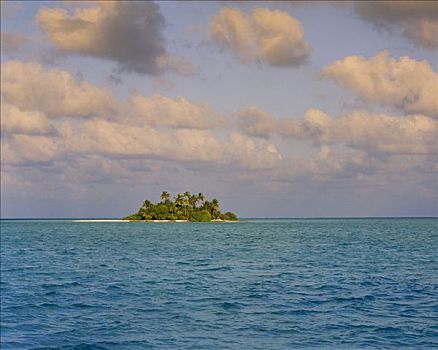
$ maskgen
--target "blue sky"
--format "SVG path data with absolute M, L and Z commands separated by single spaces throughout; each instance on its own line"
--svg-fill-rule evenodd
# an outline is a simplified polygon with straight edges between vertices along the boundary
M 307 2 L 156 2 L 36 2 L 2 2 L 2 217 L 120 217 L 136 209 L 144 198 L 157 199 L 164 189 L 174 194 L 188 190 L 219 198 L 224 209 L 234 211 L 244 217 L 369 216 L 437 216 L 437 10 L 434 2 Z

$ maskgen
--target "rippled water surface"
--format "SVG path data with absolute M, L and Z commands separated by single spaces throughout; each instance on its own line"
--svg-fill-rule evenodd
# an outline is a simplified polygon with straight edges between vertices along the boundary
M 430 349 L 438 347 L 438 219 L 332 219 L 328 220 L 262 220 L 234 223 L 86 223 L 60 221 L 1 221 L 1 349 L 292 349 L 297 348 L 376 349 L 395 348 Z

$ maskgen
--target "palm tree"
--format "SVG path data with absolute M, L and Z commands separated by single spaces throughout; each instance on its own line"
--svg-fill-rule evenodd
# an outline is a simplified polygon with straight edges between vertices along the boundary
M 175 196 L 175 202 L 176 206 L 177 206 L 181 207 L 182 205 L 183 196 L 180 194 L 178 194 L 176 198 Z
M 161 198 L 163 202 L 164 202 L 170 198 L 170 194 L 166 191 L 163 191 L 161 195 Z
M 145 200 L 142 206 L 142 208 L 146 209 L 150 207 L 151 207 L 152 203 L 151 201 L 147 200 Z
M 211 205 L 209 201 L 208 200 L 204 200 L 203 204 L 202 204 L 201 208 L 210 212 L 211 214 L 210 206 L 211 208 Z
M 190 192 L 185 192 L 184 194 L 184 198 L 188 201 L 188 205 L 192 208 L 195 206 L 196 200 L 195 196 L 192 196 Z
M 198 193 L 197 200 L 198 201 L 202 204 L 200 206 L 202 207 L 203 206 L 205 197 L 204 196 L 202 193 Z
M 169 212 L 174 216 L 176 208 L 176 206 L 174 202 L 168 199 L 167 199 L 164 204 L 167 208 L 168 212 Z
M 215 219 L 216 218 L 216 214 L 219 208 L 219 202 L 215 197 L 214 199 L 212 199 L 211 203 L 210 203 L 211 205 L 212 215 Z
M 188 220 L 187 209 L 190 203 L 188 198 L 186 197 L 188 196 L 184 196 L 182 201 L 182 205 L 184 210 L 184 216 L 186 220 Z
M 197 195 L 191 195 L 190 200 L 189 198 L 190 205 L 194 210 L 196 207 L 197 201 L 198 203 L 198 199 Z

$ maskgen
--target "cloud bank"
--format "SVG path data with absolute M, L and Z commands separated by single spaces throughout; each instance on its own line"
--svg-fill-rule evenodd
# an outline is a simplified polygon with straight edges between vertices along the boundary
M 318 109 L 311 108 L 300 118 L 274 118 L 258 107 L 250 107 L 235 114 L 236 121 L 233 126 L 231 119 L 218 114 L 206 102 L 195 102 L 183 97 L 172 98 L 160 95 L 144 96 L 134 92 L 125 100 L 118 99 L 108 89 L 85 82 L 77 82 L 68 72 L 57 69 L 44 69 L 39 64 L 17 61 L 9 61 L 2 64 L 2 127 L 3 163 L 7 166 L 23 166 L 36 163 L 53 164 L 70 158 L 76 162 L 85 157 L 95 157 L 120 161 L 125 159 L 173 161 L 190 168 L 195 163 L 211 167 L 223 166 L 245 172 L 254 169 L 263 169 L 275 172 L 281 168 L 282 176 L 296 177 L 303 173 L 313 174 L 328 173 L 338 174 L 353 169 L 357 172 L 365 171 L 373 159 L 388 159 L 392 157 L 419 156 L 434 156 L 436 152 L 437 121 L 426 115 L 418 114 L 401 117 L 358 111 L 335 118 Z M 313 157 L 308 159 L 297 154 L 291 149 L 279 151 L 277 136 L 286 141 L 293 140 L 309 143 L 318 151 Z M 336 147 L 345 148 L 340 154 Z
M 4 152 L 3 164 L 25 165 L 31 162 L 49 162 L 71 157 L 81 157 L 93 155 L 114 158 L 134 158 L 229 164 L 233 162 L 241 162 L 254 167 L 265 167 L 264 161 L 280 158 L 274 145 L 262 140 L 253 140 L 249 137 L 233 132 L 228 132 L 224 137 L 215 132 L 229 125 L 227 118 L 218 114 L 205 102 L 193 102 L 183 97 L 172 98 L 160 95 L 145 96 L 135 93 L 131 94 L 126 101 L 118 99 L 107 89 L 87 82 L 76 82 L 69 72 L 56 69 L 44 69 L 40 64 L 17 61 L 9 61 L 2 64 L 2 128 Z
M 237 8 L 223 7 L 219 13 L 212 18 L 209 27 L 209 35 L 212 41 L 224 49 L 234 54 L 244 63 L 250 63 L 256 61 L 265 62 L 273 66 L 291 66 L 303 63 L 310 53 L 310 46 L 304 39 L 304 31 L 300 22 L 296 19 L 292 17 L 286 12 L 278 10 L 270 10 L 266 8 L 255 8 L 248 15 Z
M 402 118 L 383 114 L 374 114 L 363 111 L 357 111 L 341 117 L 333 118 L 323 111 L 316 109 L 309 109 L 301 119 L 277 119 L 260 110 L 253 107 L 239 113 L 239 126 L 241 131 L 248 135 L 263 137 L 267 138 L 274 135 L 301 140 L 308 141 L 317 146 L 345 145 L 351 148 L 363 151 L 373 156 L 378 155 L 398 154 L 429 155 L 436 153 L 438 128 L 437 121 L 423 115 L 417 115 L 407 116 Z M 264 119 L 259 119 L 262 114 Z

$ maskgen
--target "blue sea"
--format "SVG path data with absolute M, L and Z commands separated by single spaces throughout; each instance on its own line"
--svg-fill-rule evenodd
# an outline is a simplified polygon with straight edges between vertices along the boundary
M 65 349 L 74 350 L 97 349 L 429 349 L 438 348 L 438 219 L 290 219 L 284 220 L 251 220 L 235 223 L 153 223 L 75 222 L 64 220 L 1 220 L 1 349 Z

